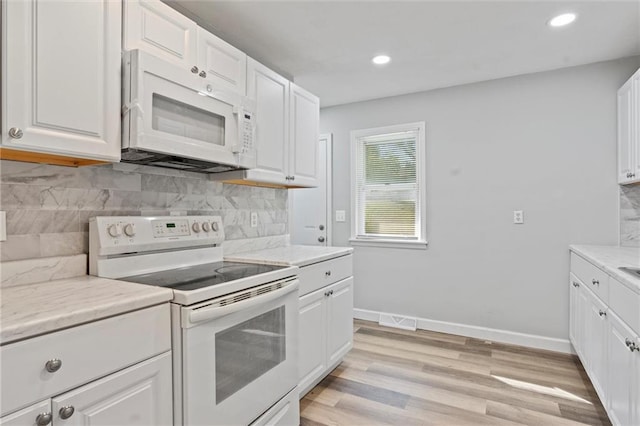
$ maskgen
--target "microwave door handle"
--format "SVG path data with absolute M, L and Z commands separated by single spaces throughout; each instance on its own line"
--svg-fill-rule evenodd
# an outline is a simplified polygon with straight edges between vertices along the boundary
M 233 114 L 236 115 L 236 119 L 238 136 L 236 143 L 233 145 L 232 150 L 233 153 L 236 154 L 240 153 L 242 150 L 242 145 L 243 123 L 242 118 L 245 110 L 241 107 L 237 106 L 233 108 Z
M 198 309 L 187 310 L 186 319 L 186 327 L 205 321 L 222 317 L 241 310 L 250 308 L 265 303 L 272 301 L 298 289 L 299 280 L 297 279 L 290 284 L 284 287 L 266 294 L 247 299 L 227 306 L 219 307 L 205 307 Z

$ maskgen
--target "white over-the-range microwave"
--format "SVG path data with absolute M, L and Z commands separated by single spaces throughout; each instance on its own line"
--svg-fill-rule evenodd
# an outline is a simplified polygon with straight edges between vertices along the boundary
M 134 50 L 123 53 L 122 161 L 126 162 L 184 170 L 210 173 L 253 168 L 256 164 L 254 141 L 255 125 L 255 101 L 219 87 L 189 71 L 144 52 Z

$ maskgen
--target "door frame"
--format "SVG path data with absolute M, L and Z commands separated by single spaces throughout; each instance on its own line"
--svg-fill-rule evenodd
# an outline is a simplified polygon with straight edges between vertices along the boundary
M 332 237 L 333 221 L 332 214 L 332 180 L 333 160 L 332 156 L 333 148 L 333 136 L 331 132 L 319 135 L 318 142 L 322 140 L 326 140 L 326 170 L 325 172 L 326 180 L 325 184 L 326 188 L 326 197 L 327 201 L 326 210 L 326 215 L 327 219 L 325 224 L 326 230 L 326 238 L 327 246 L 331 246 L 333 238 Z M 293 197 L 288 196 L 288 224 L 289 236 L 292 232 L 293 218 L 292 214 L 293 210 Z M 294 191 L 297 189 L 291 189 L 288 191 Z

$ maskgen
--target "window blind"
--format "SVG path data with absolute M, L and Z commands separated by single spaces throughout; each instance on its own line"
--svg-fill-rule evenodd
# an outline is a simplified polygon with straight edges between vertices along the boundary
M 356 193 L 357 237 L 378 237 L 398 239 L 418 239 L 420 235 L 420 211 L 418 179 L 416 155 L 419 133 L 415 131 L 410 131 L 357 138 Z

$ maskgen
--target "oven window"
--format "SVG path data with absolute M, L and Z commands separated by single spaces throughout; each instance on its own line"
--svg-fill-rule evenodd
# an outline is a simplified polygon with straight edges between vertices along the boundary
M 261 376 L 268 371 L 285 361 L 286 355 L 285 305 L 225 330 L 216 334 L 215 341 L 216 363 L 216 404 L 220 403 Z
M 226 117 L 185 104 L 164 96 L 154 93 L 152 101 L 152 128 L 155 130 L 179 136 L 198 140 L 217 145 L 224 146 L 225 118 Z

